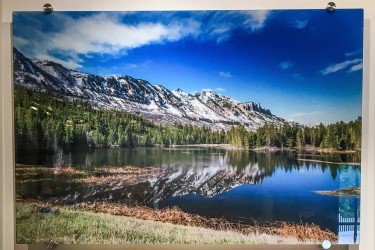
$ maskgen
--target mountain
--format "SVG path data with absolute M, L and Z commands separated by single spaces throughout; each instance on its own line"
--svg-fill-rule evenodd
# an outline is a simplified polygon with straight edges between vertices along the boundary
M 216 130 L 220 129 L 229 130 L 232 125 L 243 124 L 247 129 L 254 130 L 265 123 L 281 125 L 285 123 L 284 119 L 272 115 L 271 111 L 262 107 L 259 103 L 249 102 L 242 103 L 210 90 L 193 94 L 189 94 L 180 89 L 172 91 L 161 85 L 153 85 L 147 81 L 126 76 L 116 76 L 104 77 L 68 69 L 55 62 L 45 60 L 41 61 L 31 61 L 14 47 L 14 83 L 31 89 L 49 93 L 68 100 L 79 99 L 87 101 L 98 107 L 123 110 L 141 115 L 145 118 L 157 123 L 172 124 L 176 122 L 201 126 L 207 126 Z

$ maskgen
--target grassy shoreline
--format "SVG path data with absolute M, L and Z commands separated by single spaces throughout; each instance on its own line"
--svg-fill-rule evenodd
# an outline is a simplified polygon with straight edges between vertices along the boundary
M 82 211 L 66 208 L 59 208 L 57 213 L 52 214 L 48 213 L 35 213 L 33 204 L 17 203 L 17 226 L 16 235 L 17 243 L 21 244 L 36 243 L 43 243 L 51 239 L 60 244 L 163 244 L 221 244 L 225 243 L 232 244 L 255 243 L 255 237 L 251 238 L 234 232 L 217 231 L 207 229 L 176 225 L 161 222 L 149 221 L 123 216 L 117 216 L 109 214 Z
M 203 244 L 267 244 L 286 243 L 290 244 L 303 242 L 308 243 L 320 242 L 324 239 L 329 239 L 333 242 L 337 241 L 337 236 L 331 232 L 322 230 L 318 226 L 305 224 L 289 224 L 281 222 L 270 226 L 248 226 L 232 224 L 222 219 L 216 218 L 207 218 L 197 215 L 189 214 L 175 208 L 159 210 L 143 207 L 129 207 L 117 204 L 103 203 L 87 203 L 70 206 L 56 204 L 52 205 L 40 200 L 17 200 L 17 243 L 41 243 L 51 238 L 59 243 L 122 243 Z

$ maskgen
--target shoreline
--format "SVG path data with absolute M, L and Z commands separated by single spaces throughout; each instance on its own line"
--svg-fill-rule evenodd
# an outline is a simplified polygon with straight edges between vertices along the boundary
M 340 150 L 332 148 L 322 148 L 324 149 L 307 146 L 301 149 L 295 148 L 289 148 L 285 147 L 281 148 L 273 146 L 269 147 L 265 146 L 251 149 L 247 149 L 242 147 L 238 147 L 230 144 L 190 144 L 182 145 L 178 144 L 180 145 L 170 145 L 171 148 L 192 147 L 198 147 L 215 148 L 229 150 L 249 151 L 260 152 L 271 152 L 269 153 L 277 152 L 281 151 L 281 152 L 285 151 L 296 152 L 317 152 L 325 154 L 353 154 L 361 152 L 360 150 Z
M 229 144 L 172 144 L 167 147 L 156 145 L 150 147 L 144 146 L 139 146 L 128 148 L 129 147 L 121 148 L 117 146 L 116 147 L 110 146 L 112 147 L 97 147 L 90 150 L 85 150 L 88 152 L 92 151 L 92 153 L 96 149 L 128 149 L 151 148 L 160 148 L 165 149 L 178 148 L 189 147 L 216 148 L 225 150 L 248 151 L 269 153 L 282 152 L 292 152 L 319 153 L 327 155 L 330 154 L 353 154 L 360 153 L 361 149 L 356 150 L 350 149 L 352 150 L 342 150 L 331 148 L 320 148 L 314 147 L 307 145 L 303 148 L 294 148 L 282 147 L 282 148 L 274 146 L 264 146 L 255 148 L 247 149 L 243 147 L 240 147 Z M 35 150 L 36 153 L 40 153 L 53 154 L 53 152 L 48 152 Z
M 360 197 L 361 189 L 360 187 L 349 187 L 345 188 L 336 190 L 314 190 L 313 192 L 317 194 L 329 196 L 338 197 L 354 198 L 358 198 Z
M 230 222 L 222 218 L 213 218 L 205 217 L 200 215 L 187 213 L 175 207 L 158 210 L 142 206 L 128 206 L 114 203 L 102 202 L 81 203 L 71 206 L 31 199 L 25 200 L 21 199 L 17 199 L 16 203 L 25 206 L 31 206 L 34 213 L 43 213 L 49 216 L 59 216 L 60 210 L 67 210 L 82 213 L 90 212 L 97 216 L 104 214 L 114 216 L 118 216 L 122 218 L 137 219 L 147 222 L 156 223 L 162 223 L 162 225 L 167 225 L 172 224 L 179 227 L 192 227 L 196 230 L 202 229 L 209 230 L 213 230 L 218 233 L 223 231 L 229 233 L 241 235 L 244 237 L 250 237 L 264 235 L 270 238 L 280 237 L 284 239 L 293 239 L 299 242 L 320 242 L 326 238 L 336 243 L 338 236 L 329 230 L 323 230 L 317 225 L 305 223 L 290 223 L 282 221 L 264 223 L 264 225 L 260 225 L 256 221 L 254 225 L 249 225 Z M 265 244 L 273 242 L 262 242 Z
M 319 163 L 333 164 L 338 165 L 344 165 L 359 166 L 360 168 L 361 164 L 360 163 L 354 162 L 334 162 L 318 160 L 311 159 L 297 158 L 295 159 L 298 161 L 308 162 Z
M 215 148 L 227 150 L 246 150 L 246 149 L 234 146 L 230 144 L 187 144 L 185 145 L 172 145 L 169 147 L 174 148 L 192 147 L 200 147 L 211 148 Z

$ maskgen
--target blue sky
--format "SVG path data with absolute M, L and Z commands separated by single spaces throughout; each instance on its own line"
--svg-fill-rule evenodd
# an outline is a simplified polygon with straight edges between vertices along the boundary
M 49 15 L 39 12 L 21 12 L 14 14 L 14 46 L 27 56 L 34 59 L 46 59 L 53 60 L 75 70 L 106 76 L 111 75 L 127 75 L 146 80 L 154 84 L 160 84 L 172 90 L 180 88 L 189 93 L 210 89 L 240 101 L 254 101 L 269 109 L 274 115 L 305 124 L 326 123 L 355 120 L 361 113 L 363 21 L 363 10 L 338 10 L 332 13 L 322 10 L 285 10 L 283 11 L 216 11 L 144 12 L 55 12 Z

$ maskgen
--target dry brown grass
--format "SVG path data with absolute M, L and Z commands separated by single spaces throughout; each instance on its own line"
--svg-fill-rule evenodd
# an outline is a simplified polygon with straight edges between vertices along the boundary
M 76 206 L 79 209 L 91 211 L 132 217 L 140 219 L 158 221 L 181 225 L 208 228 L 218 230 L 227 230 L 239 232 L 247 235 L 254 234 L 259 234 L 276 235 L 286 237 L 294 237 L 301 241 L 312 240 L 321 241 L 327 239 L 335 242 L 338 240 L 337 235 L 330 231 L 321 229 L 319 226 L 312 224 L 294 224 L 283 222 L 273 222 L 257 226 L 232 223 L 222 218 L 209 218 L 195 214 L 186 213 L 175 207 L 160 210 L 156 210 L 146 207 L 141 206 L 133 207 L 117 204 L 100 202 L 94 203 L 81 203 Z
M 330 240 L 336 242 L 338 239 L 337 235 L 336 235 L 328 230 L 322 230 L 319 226 L 312 224 L 304 223 L 306 224 L 289 224 L 285 222 L 278 222 L 279 226 L 276 229 L 280 231 L 280 235 L 286 235 L 295 237 L 299 239 L 299 240 L 310 239 L 319 240 L 317 241 Z
M 124 167 L 114 167 L 96 168 L 93 175 L 87 176 L 86 177 L 72 180 L 73 182 L 80 183 L 91 184 L 104 185 L 109 184 L 115 182 L 121 182 L 130 185 L 138 182 L 149 179 L 151 177 L 159 177 L 162 172 L 162 168 L 151 167 L 145 168 L 141 168 L 130 166 L 126 166 Z
M 156 167 L 147 167 L 143 168 L 131 166 L 124 166 L 120 167 L 109 167 L 95 168 L 95 171 L 98 172 L 103 173 L 122 174 L 140 174 L 153 172 L 157 173 L 160 172 L 160 168 Z
M 54 174 L 72 174 L 76 173 L 75 167 L 74 169 L 72 166 L 63 166 L 61 167 L 55 167 L 53 171 Z

